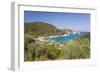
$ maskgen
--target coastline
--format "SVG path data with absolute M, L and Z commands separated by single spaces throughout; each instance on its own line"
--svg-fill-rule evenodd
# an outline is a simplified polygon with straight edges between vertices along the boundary
M 77 32 L 73 31 L 75 32 L 69 32 L 68 34 L 58 35 L 54 36 L 50 36 L 42 37 L 44 36 L 37 38 L 37 39 L 43 42 L 50 41 L 51 41 L 51 40 L 47 40 L 48 38 L 52 38 L 50 39 L 54 38 L 63 37 L 67 37 L 68 35 L 68 38 L 71 34 L 76 35 L 76 34 L 80 35 L 81 33 L 82 32 Z M 55 39 L 54 41 L 56 42 Z M 52 41 L 53 41 L 54 40 L 52 40 Z

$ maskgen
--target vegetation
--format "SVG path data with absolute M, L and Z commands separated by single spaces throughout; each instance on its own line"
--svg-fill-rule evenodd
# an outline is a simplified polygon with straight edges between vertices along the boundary
M 25 61 L 35 61 L 36 60 L 36 61 L 39 61 L 39 60 L 53 60 L 56 59 L 60 55 L 60 50 L 57 47 L 54 47 L 53 45 L 48 45 L 48 44 L 45 44 L 37 40 L 32 39 L 31 37 L 27 37 L 27 35 L 25 36 L 25 48 L 24 48 L 24 54 L 26 54 L 24 55 L 24 59 Z M 28 35 L 29 36 L 29 34 Z M 31 35 L 30 35 L 31 36 Z M 27 38 L 26 37 L 27 37 Z M 31 41 L 30 41 L 31 40 Z
M 35 22 L 31 23 L 25 23 L 24 30 L 25 30 L 25 34 L 29 32 L 31 32 L 31 33 L 34 37 L 43 36 L 47 36 L 56 35 L 60 35 L 66 33 L 67 29 L 66 30 L 62 30 L 55 27 L 54 25 L 42 22 Z M 68 29 L 68 31 L 72 31 L 70 30 Z
M 67 43 L 61 50 L 61 53 L 60 58 L 65 59 L 81 59 L 90 58 L 90 34 L 88 34 L 83 36 L 82 36 L 79 38 Z
M 66 33 L 66 31 L 72 32 L 72 30 L 63 29 L 65 30 L 63 30 L 59 29 L 52 25 L 47 23 L 41 22 L 34 22 L 32 23 L 25 23 L 25 24 L 24 28 L 25 26 L 24 42 L 24 61 L 40 61 L 51 60 L 55 60 L 59 59 L 57 60 L 61 59 L 59 60 L 68 59 L 83 59 L 90 58 L 90 33 L 87 34 L 69 42 L 65 43 L 64 44 L 63 46 L 59 46 L 59 44 L 54 42 L 52 43 L 53 42 L 49 43 L 43 42 L 37 39 L 37 37 L 43 36 L 56 35 Z
M 46 49 L 46 53 L 49 59 L 53 59 L 51 60 L 57 59 L 57 58 L 60 54 L 60 50 L 56 47 L 52 46 L 46 46 L 45 51 Z

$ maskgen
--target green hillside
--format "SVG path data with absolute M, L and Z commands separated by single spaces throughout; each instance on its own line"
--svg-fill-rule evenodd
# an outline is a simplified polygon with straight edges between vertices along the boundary
M 24 30 L 25 34 L 31 32 L 33 34 L 31 35 L 38 36 L 43 36 L 56 35 L 60 35 L 65 33 L 66 32 L 62 30 L 55 27 L 54 25 L 43 22 L 34 22 L 30 23 L 25 23 L 24 28 Z

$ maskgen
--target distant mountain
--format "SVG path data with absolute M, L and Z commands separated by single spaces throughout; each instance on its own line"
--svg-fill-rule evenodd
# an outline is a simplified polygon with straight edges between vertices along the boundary
M 69 31 L 69 30 L 66 29 L 66 30 L 61 30 L 61 29 L 59 29 L 56 26 L 53 25 L 48 23 L 45 23 L 45 22 L 32 22 L 32 23 L 25 23 L 25 25 L 24 25 L 24 32 L 27 33 L 31 32 L 33 35 L 35 35 L 35 36 L 49 36 L 49 35 L 61 35 L 61 34 L 65 34 L 66 32 Z M 70 31 L 71 31 L 71 30 Z
M 62 29 L 62 31 L 67 32 L 65 33 L 69 32 L 73 32 L 73 30 L 69 29 Z

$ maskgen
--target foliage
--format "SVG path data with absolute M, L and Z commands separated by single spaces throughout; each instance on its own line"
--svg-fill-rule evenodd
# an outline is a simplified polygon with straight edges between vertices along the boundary
M 52 59 L 52 60 L 57 58 L 59 56 L 60 52 L 60 50 L 55 47 L 51 45 L 49 45 L 49 46 L 31 37 L 33 36 L 29 34 L 27 35 L 25 35 L 25 43 L 24 41 L 25 47 L 24 54 L 25 54 L 24 58 L 26 58 L 23 60 L 28 61 L 33 61 L 38 60 L 36 61 L 40 60 L 43 60 Z M 31 39 L 31 43 L 30 41 Z
M 79 59 L 90 58 L 90 43 L 89 36 L 90 38 L 89 34 L 82 36 L 79 38 L 72 41 L 71 41 L 64 46 L 61 50 L 61 53 L 60 58 L 65 59 Z
M 64 34 L 66 32 L 62 30 L 55 27 L 54 25 L 42 22 L 33 22 L 31 23 L 25 23 L 24 30 L 25 30 L 25 34 L 29 32 L 32 32 L 32 35 L 36 37 L 40 36 L 44 36 L 57 35 Z
M 35 39 L 32 35 L 28 33 L 29 34 L 25 34 L 24 40 L 25 38 L 24 45 L 24 54 L 28 56 L 26 57 L 25 55 L 25 60 L 28 61 L 30 61 L 29 57 L 30 58 L 32 58 L 30 59 L 35 60 L 35 58 L 39 57 L 42 53 L 44 50 L 42 49 L 42 45 L 43 46 L 41 42 Z
M 46 53 L 49 59 L 53 59 L 51 60 L 57 59 L 57 58 L 60 54 L 60 50 L 56 47 L 52 46 L 46 46 Z

